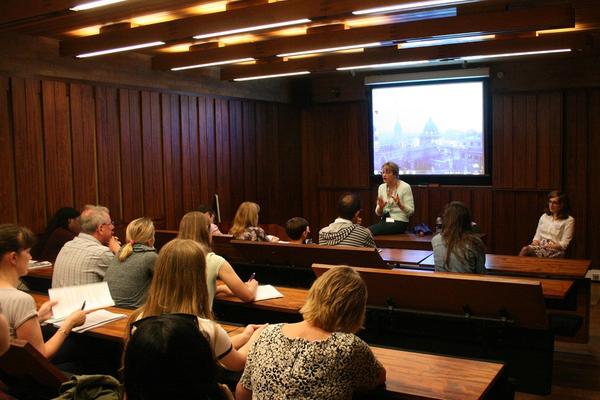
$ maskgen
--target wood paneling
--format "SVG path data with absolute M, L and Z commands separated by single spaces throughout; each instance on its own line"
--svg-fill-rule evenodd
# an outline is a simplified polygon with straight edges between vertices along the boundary
M 4 183 L 0 192 L 2 208 L 1 222 L 17 222 L 42 232 L 48 216 L 61 206 L 71 205 L 80 208 L 85 204 L 97 203 L 110 207 L 112 219 L 124 224 L 143 215 L 153 218 L 159 228 L 176 229 L 183 213 L 196 208 L 201 202 L 212 204 L 213 193 L 219 193 L 223 221 L 230 221 L 239 203 L 245 200 L 255 200 L 262 204 L 261 220 L 282 224 L 290 216 L 301 214 L 299 111 L 293 106 L 236 99 L 63 81 L 59 80 L 5 77 L 0 80 L 0 112 L 1 176 Z M 283 180 L 288 187 L 280 191 Z M 280 146 L 283 156 L 277 155 Z M 12 160 L 18 160 L 16 169 Z

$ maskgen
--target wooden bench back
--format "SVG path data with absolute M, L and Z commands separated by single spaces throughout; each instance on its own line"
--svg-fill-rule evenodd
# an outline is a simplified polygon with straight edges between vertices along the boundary
M 548 325 L 544 300 L 540 281 L 480 275 L 406 270 L 387 270 L 367 268 L 354 268 L 360 273 L 368 288 L 369 294 L 368 302 L 369 306 L 384 307 L 392 306 L 399 309 L 464 316 L 468 312 L 471 316 L 498 319 L 504 317 L 515 322 L 513 326 L 536 329 L 547 329 Z M 333 265 L 313 264 L 312 268 L 319 277 Z
M 41 354 L 30 344 L 26 341 L 17 339 L 11 339 L 11 344 L 9 349 L 0 359 L 0 369 L 3 375 L 16 380 L 25 384 L 30 382 L 34 382 L 42 387 L 48 388 L 57 392 L 63 382 L 68 380 L 67 376 Z
M 373 248 L 342 246 L 328 246 L 312 244 L 306 245 L 302 245 L 287 243 L 256 242 L 236 240 L 232 240 L 231 243 L 239 252 L 244 258 L 248 262 L 259 264 L 284 265 L 292 265 L 300 267 L 309 268 L 314 263 L 338 264 L 371 267 L 387 268 L 387 264 L 382 258 L 377 249 Z

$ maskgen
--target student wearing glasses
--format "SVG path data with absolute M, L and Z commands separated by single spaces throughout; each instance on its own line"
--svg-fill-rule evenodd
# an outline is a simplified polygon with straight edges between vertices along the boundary
M 87 284 L 103 281 L 106 269 L 120 249 L 120 243 L 114 235 L 114 226 L 107 208 L 100 206 L 86 206 L 80 217 L 81 233 L 74 239 L 68 242 L 63 246 L 56 259 L 54 266 L 52 288 Z
M 133 331 L 125 349 L 124 359 L 124 388 L 128 400 L 196 399 L 233 400 L 233 396 L 227 387 L 218 383 L 218 367 L 213 355 L 210 343 L 199 328 L 197 316 L 188 314 L 164 314 L 145 318 L 131 324 Z
M 537 228 L 533 239 L 530 245 L 524 246 L 519 253 L 520 256 L 532 256 L 552 258 L 561 258 L 565 257 L 565 253 L 573 237 L 575 221 L 573 217 L 569 215 L 570 213 L 569 199 L 565 193 L 558 191 L 553 191 L 548 194 L 548 201 L 547 206 L 539 220 Z
M 236 400 L 261 399 L 351 399 L 355 391 L 371 389 L 385 382 L 386 372 L 367 344 L 355 335 L 363 324 L 367 297 L 367 288 L 359 274 L 350 267 L 340 266 L 329 270 L 316 280 L 309 291 L 306 302 L 301 311 L 304 320 L 298 323 L 278 324 L 267 326 L 251 348 L 243 375 L 236 389 Z
M 202 332 L 210 344 L 216 360 L 220 361 L 226 369 L 233 371 L 241 371 L 244 367 L 249 347 L 262 330 L 262 326 L 254 325 L 248 325 L 241 334 L 230 338 L 224 329 L 211 319 L 212 315 L 209 305 L 209 296 L 207 288 L 205 253 L 200 244 L 193 240 L 174 239 L 163 246 L 156 261 L 154 275 L 145 304 L 132 313 L 130 320 L 130 325 L 139 319 L 153 316 L 157 316 L 167 313 L 182 313 L 195 315 Z

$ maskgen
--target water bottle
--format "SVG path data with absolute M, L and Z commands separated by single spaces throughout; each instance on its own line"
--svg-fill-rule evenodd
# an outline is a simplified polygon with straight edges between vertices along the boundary
M 435 224 L 436 233 L 441 233 L 442 229 L 442 217 L 440 216 L 439 215 L 436 219 L 436 226 Z

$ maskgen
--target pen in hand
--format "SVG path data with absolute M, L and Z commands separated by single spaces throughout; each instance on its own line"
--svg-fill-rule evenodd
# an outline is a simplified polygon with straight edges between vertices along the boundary
M 256 273 L 255 275 L 255 272 L 253 272 L 250 277 L 248 281 L 248 282 L 252 281 L 255 277 Z
M 82 312 L 84 310 L 86 303 L 86 301 L 84 300 L 82 305 L 81 308 Z

